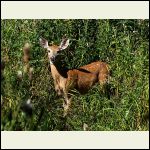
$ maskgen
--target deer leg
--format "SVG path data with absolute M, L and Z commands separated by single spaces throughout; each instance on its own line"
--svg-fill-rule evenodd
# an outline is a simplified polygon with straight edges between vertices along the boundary
M 56 92 L 57 92 L 58 96 L 62 95 L 62 93 L 60 89 L 61 88 L 55 88 Z
M 60 88 L 59 84 L 57 84 L 54 80 L 55 91 L 57 92 L 58 96 L 62 95 L 62 92 Z
M 99 77 L 100 89 L 102 93 L 102 94 L 107 95 L 108 99 L 110 99 L 109 89 L 108 85 L 109 81 L 109 72 L 107 71 L 108 72 L 103 72 L 99 74 Z
M 71 98 L 68 97 L 68 93 L 66 92 L 64 92 L 64 100 L 63 104 L 64 110 L 64 115 L 65 117 L 68 113 L 69 108 L 71 104 Z
M 99 77 L 100 89 L 104 95 L 105 92 L 105 85 L 107 81 L 107 74 L 101 73 L 100 72 Z

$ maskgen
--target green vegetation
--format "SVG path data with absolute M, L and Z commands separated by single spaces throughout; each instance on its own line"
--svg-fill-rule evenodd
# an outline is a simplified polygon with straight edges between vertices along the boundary
M 79 131 L 83 130 L 84 123 L 88 126 L 88 130 L 97 131 L 114 131 L 118 130 L 125 131 L 142 131 L 149 130 L 149 20 L 2 20 L 1 23 L 1 58 L 5 63 L 5 67 L 3 73 L 1 69 L 1 82 L 1 130 L 30 130 L 43 130 L 47 131 L 52 130 L 72 130 Z M 111 75 L 108 94 L 103 94 L 97 84 L 85 95 L 80 95 L 77 91 L 73 96 L 71 110 L 66 118 L 61 117 L 63 113 L 62 102 L 63 98 L 59 98 L 54 90 L 53 80 L 50 72 L 49 63 L 47 56 L 47 52 L 39 45 L 39 37 L 41 36 L 54 43 L 59 44 L 64 33 L 70 40 L 70 45 L 68 49 L 63 51 L 61 55 L 64 64 L 70 69 L 77 68 L 81 66 L 97 60 L 101 60 L 106 62 L 110 65 L 111 71 Z M 31 59 L 29 63 L 34 69 L 33 77 L 30 81 L 27 74 L 23 73 L 23 78 L 20 82 L 17 77 L 17 71 L 23 71 L 24 66 L 23 59 L 23 46 L 28 42 L 31 46 Z M 23 112 L 20 108 L 30 97 L 33 107 L 33 115 L 29 116 Z

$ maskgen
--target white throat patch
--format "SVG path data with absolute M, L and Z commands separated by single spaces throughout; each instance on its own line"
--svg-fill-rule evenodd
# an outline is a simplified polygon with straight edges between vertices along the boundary
M 50 64 L 53 65 L 53 63 L 50 59 Z

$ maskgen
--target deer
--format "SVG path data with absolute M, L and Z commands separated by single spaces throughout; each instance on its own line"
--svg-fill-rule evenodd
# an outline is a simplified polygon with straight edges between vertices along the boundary
M 64 116 L 66 116 L 70 107 L 71 101 L 71 97 L 69 96 L 69 92 L 71 89 L 75 89 L 80 92 L 78 93 L 84 94 L 88 92 L 90 88 L 96 84 L 98 81 L 101 86 L 102 86 L 106 84 L 108 80 L 109 74 L 109 67 L 107 63 L 102 61 L 96 61 L 86 65 L 80 67 L 76 69 L 65 69 L 60 67 L 60 65 L 56 59 L 60 52 L 68 48 L 70 39 L 63 37 L 61 43 L 60 41 L 60 45 L 55 45 L 54 43 L 50 45 L 49 45 L 47 40 L 45 38 L 41 37 L 40 36 L 39 42 L 40 40 L 40 45 L 45 49 L 47 50 L 48 56 L 49 61 L 51 70 L 52 77 L 54 81 L 54 84 L 55 90 L 58 95 L 62 95 L 64 97 L 63 104 L 64 112 Z

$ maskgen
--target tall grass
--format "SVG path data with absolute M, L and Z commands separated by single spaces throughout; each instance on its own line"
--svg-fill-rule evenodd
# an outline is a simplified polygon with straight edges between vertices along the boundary
M 1 130 L 75 130 L 82 131 L 84 123 L 88 126 L 87 130 L 102 131 L 107 131 L 120 130 L 124 131 L 149 130 L 149 20 L 2 20 L 1 23 L 1 58 L 5 63 L 5 68 L 1 75 L 5 78 L 1 78 Z M 53 81 L 51 75 L 46 51 L 39 46 L 39 37 L 41 36 L 54 43 L 59 44 L 64 33 L 69 37 L 71 42 L 69 48 L 69 49 L 63 51 L 61 56 L 64 64 L 70 69 L 79 67 L 94 61 L 99 60 L 107 62 L 111 69 L 111 77 L 109 85 L 110 88 L 109 97 L 101 92 L 98 85 L 95 85 L 87 94 L 83 95 L 77 93 L 73 95 L 71 110 L 66 118 L 62 117 L 63 108 L 62 107 L 62 102 L 63 98 L 58 98 L 54 89 Z M 29 43 L 31 46 L 31 57 L 30 64 L 34 69 L 33 79 L 30 81 L 25 73 L 22 81 L 18 81 L 17 74 L 18 69 L 23 72 L 24 63 L 22 59 L 23 55 L 22 49 L 25 43 Z M 33 107 L 33 115 L 29 116 L 23 112 L 20 108 L 30 97 Z

